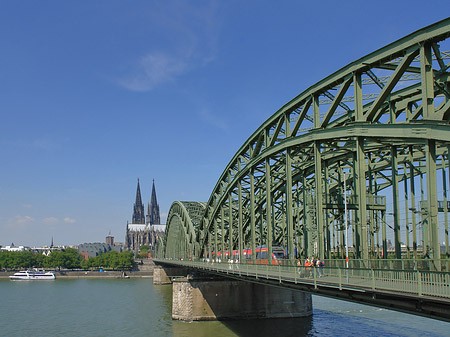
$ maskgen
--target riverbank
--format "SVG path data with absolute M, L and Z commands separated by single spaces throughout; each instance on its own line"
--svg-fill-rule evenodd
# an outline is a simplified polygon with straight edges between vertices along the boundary
M 77 271 L 69 270 L 63 270 L 59 271 L 52 271 L 55 275 L 57 279 L 60 278 L 114 278 L 123 278 L 123 271 L 102 271 L 104 272 L 96 271 L 87 271 L 75 270 Z M 153 277 L 153 271 L 125 271 L 127 278 L 148 278 Z M 0 279 L 7 279 L 17 271 L 6 272 L 2 271 L 0 273 Z
M 55 274 L 56 278 L 124 278 L 123 271 L 118 270 L 116 271 L 102 271 L 97 270 L 93 271 L 77 270 L 64 270 L 56 271 L 50 270 Z M 152 259 L 143 259 L 136 261 L 136 269 L 129 271 L 125 271 L 127 278 L 146 278 L 153 277 L 154 264 Z M 17 271 L 0 271 L 0 279 L 7 279 Z

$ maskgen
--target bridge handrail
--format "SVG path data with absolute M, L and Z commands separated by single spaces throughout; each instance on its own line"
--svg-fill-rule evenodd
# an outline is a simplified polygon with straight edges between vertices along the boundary
M 435 260 L 427 259 L 371 259 L 367 260 L 361 259 L 349 259 L 349 268 L 356 268 L 369 269 L 410 270 L 433 271 L 438 269 Z M 346 259 L 325 259 L 324 261 L 326 266 L 332 267 L 345 268 L 346 266 Z M 440 271 L 450 271 L 450 259 L 440 259 Z
M 155 261 L 229 274 L 276 280 L 283 282 L 290 282 L 307 284 L 326 287 L 360 289 L 364 290 L 397 292 L 419 296 L 426 296 L 446 298 L 450 299 L 450 273 L 446 272 L 411 270 L 400 270 L 378 269 L 325 267 L 313 267 L 281 265 L 248 264 L 244 263 L 217 262 L 174 260 L 155 259 Z

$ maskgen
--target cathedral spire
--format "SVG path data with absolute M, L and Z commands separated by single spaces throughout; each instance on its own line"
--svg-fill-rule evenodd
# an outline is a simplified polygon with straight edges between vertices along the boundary
M 159 206 L 157 201 L 155 185 L 154 178 L 153 180 L 152 191 L 150 204 L 148 205 L 147 216 L 147 224 L 153 225 L 155 224 L 159 224 L 161 223 L 160 219 L 160 215 Z
M 138 180 L 136 196 L 136 201 L 134 205 L 133 215 L 132 219 L 132 223 L 137 224 L 145 224 L 145 218 L 144 207 L 142 203 L 141 193 L 140 189 L 139 178 Z

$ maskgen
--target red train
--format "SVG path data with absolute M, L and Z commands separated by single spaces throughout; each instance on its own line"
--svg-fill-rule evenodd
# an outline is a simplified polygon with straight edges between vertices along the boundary
M 256 254 L 255 260 L 253 260 L 253 252 L 251 248 L 243 249 L 243 254 L 244 260 L 238 261 L 241 263 L 246 263 L 250 264 L 254 263 L 259 264 L 268 264 L 268 249 L 266 245 L 261 246 L 257 246 L 255 250 Z M 272 265 L 282 264 L 282 260 L 286 259 L 285 253 L 282 247 L 276 246 L 272 246 Z M 239 250 L 232 250 L 232 256 L 230 256 L 230 251 L 225 251 L 222 258 L 222 251 L 217 251 L 217 258 L 221 259 L 223 263 L 230 259 L 234 260 L 239 259 Z M 212 251 L 212 259 L 216 258 L 216 253 Z

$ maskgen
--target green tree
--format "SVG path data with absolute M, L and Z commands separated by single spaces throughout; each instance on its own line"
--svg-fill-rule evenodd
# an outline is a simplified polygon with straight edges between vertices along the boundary
M 110 251 L 99 255 L 95 257 L 90 257 L 87 261 L 82 259 L 81 263 L 81 267 L 85 269 L 94 268 L 101 268 L 117 270 L 127 269 L 131 269 L 134 264 L 134 256 L 132 252 L 124 252 Z
M 79 268 L 81 261 L 81 256 L 76 249 L 68 248 L 64 251 L 55 251 L 51 252 L 48 258 L 48 263 L 49 267 L 56 268 L 61 268 L 70 269 Z
M 81 267 L 80 266 L 80 262 L 81 264 L 82 257 L 79 253 L 78 250 L 71 248 L 66 248 L 64 252 L 66 257 L 66 263 L 65 268 L 72 269 Z
M 128 251 L 120 253 L 120 268 L 123 269 L 131 269 L 134 265 L 134 256 L 132 252 L 129 252 Z
M 41 254 L 29 251 L 11 252 L 5 251 L 0 253 L 0 268 L 5 269 L 25 269 L 35 267 L 45 267 L 47 257 Z

